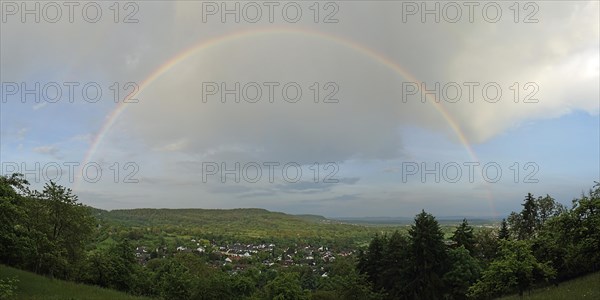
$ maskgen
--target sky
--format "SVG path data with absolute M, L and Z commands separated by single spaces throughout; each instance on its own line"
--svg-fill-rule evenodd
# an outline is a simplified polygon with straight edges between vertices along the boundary
M 143 208 L 222 208 L 255 207 L 295 214 L 316 214 L 331 217 L 411 217 L 423 209 L 438 216 L 502 217 L 518 209 L 528 192 L 540 197 L 548 194 L 567 205 L 600 180 L 599 1 L 470 2 L 350 1 L 288 1 L 284 2 L 192 1 L 71 2 L 3 1 L 0 13 L 1 100 L 0 105 L 0 174 L 24 173 L 34 189 L 51 180 L 73 189 L 82 203 L 102 209 Z

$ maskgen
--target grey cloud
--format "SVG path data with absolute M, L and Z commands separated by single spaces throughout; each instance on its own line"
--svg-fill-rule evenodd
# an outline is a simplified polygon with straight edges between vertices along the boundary
M 271 197 L 277 194 L 275 192 L 271 190 L 263 190 L 265 191 L 252 192 L 243 194 L 238 197 L 243 198 L 258 198 Z
M 233 184 L 229 183 L 231 184 L 225 184 L 221 185 L 215 184 L 209 186 L 208 191 L 214 193 L 227 193 L 238 194 L 248 192 L 253 190 L 252 188 L 247 186 L 237 184 Z
M 50 145 L 46 145 L 42 146 L 39 146 L 32 149 L 33 152 L 40 154 L 44 154 L 49 155 L 56 158 L 59 156 L 59 150 L 56 146 Z

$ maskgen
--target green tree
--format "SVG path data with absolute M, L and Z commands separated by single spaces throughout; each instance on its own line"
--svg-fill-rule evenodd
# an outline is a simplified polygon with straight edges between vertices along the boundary
M 469 295 L 475 298 L 487 298 L 510 293 L 516 290 L 521 295 L 527 290 L 531 288 L 536 281 L 552 279 L 555 275 L 555 270 L 547 264 L 539 263 L 532 253 L 529 242 L 516 240 L 506 240 L 502 242 L 500 256 L 490 264 L 490 265 L 483 273 L 482 278 L 469 289 Z
M 95 221 L 88 207 L 81 204 L 71 190 L 52 182 L 46 184 L 41 192 L 29 189 L 28 183 L 21 174 L 14 174 L 10 176 L 0 176 L 0 262 L 31 270 L 36 272 L 67 279 L 78 279 L 83 276 L 81 272 L 85 257 L 85 247 L 90 240 L 94 229 Z
M 563 216 L 558 216 L 548 220 L 548 221 L 535 239 L 531 241 L 532 243 L 532 250 L 534 255 L 538 261 L 545 261 L 550 262 L 551 266 L 557 271 L 557 279 L 560 280 L 567 278 L 568 268 L 565 259 L 568 253 L 574 250 L 573 244 L 571 244 L 568 238 L 564 239 L 563 237 L 564 229 L 561 227 Z
M 523 207 L 522 211 L 519 213 L 512 212 L 509 216 L 508 223 L 516 238 L 521 240 L 528 239 L 535 237 L 539 231 L 550 218 L 555 217 L 566 211 L 565 207 L 548 195 L 535 199 L 531 193 L 528 193 L 522 205 Z
M 473 232 L 473 228 L 469 225 L 466 219 L 463 219 L 462 223 L 457 227 L 453 234 L 451 238 L 456 243 L 458 247 L 462 246 L 466 249 L 472 254 L 474 249 L 475 240 Z
M 531 193 L 528 193 L 522 205 L 523 207 L 522 211 L 518 213 L 513 212 L 509 215 L 508 220 L 511 230 L 513 230 L 515 237 L 520 240 L 528 239 L 532 237 L 535 232 L 537 228 L 538 221 L 537 220 L 537 211 L 538 213 L 537 203 L 534 197 Z
M 507 225 L 506 219 L 503 219 L 501 223 L 501 226 L 498 233 L 498 238 L 502 240 L 506 240 L 509 239 L 510 235 L 510 233 L 508 227 L 508 223 Z
M 311 295 L 313 299 L 346 299 L 350 300 L 377 299 L 382 299 L 382 294 L 372 291 L 369 282 L 364 274 L 360 274 L 356 268 L 355 260 L 350 257 L 338 257 L 332 264 L 326 277 L 321 278 L 318 290 Z
M 245 293 L 250 291 L 245 290 L 250 288 L 245 281 L 233 281 L 231 276 L 221 270 L 209 268 L 209 267 L 205 265 L 201 268 L 201 272 L 198 272 L 194 269 L 189 269 L 190 273 L 194 274 L 193 289 L 192 299 L 216 299 L 230 299 L 235 298 L 236 295 L 240 298 L 241 294 L 235 294 L 239 292 Z M 247 278 L 253 278 L 253 282 L 255 278 L 251 275 Z M 257 276 L 265 275 L 266 276 L 265 272 Z
M 495 232 L 494 229 L 484 228 L 475 232 L 475 246 L 474 257 L 481 261 L 485 265 L 486 265 L 496 258 L 499 246 L 499 241 Z
M 523 209 L 521 213 L 524 223 L 524 228 L 521 229 L 525 231 L 525 234 L 530 235 L 532 234 L 536 227 L 536 221 L 538 217 L 537 212 L 538 212 L 537 203 L 534 197 L 531 193 L 528 193 L 522 205 Z
M 232 292 L 234 296 L 241 297 L 248 297 L 252 295 L 256 290 L 256 283 L 251 276 L 248 276 L 244 274 L 238 274 L 233 278 L 232 283 Z
M 64 260 L 72 264 L 79 262 L 84 258 L 85 245 L 89 240 L 93 231 L 95 221 L 90 212 L 89 208 L 78 202 L 78 197 L 72 193 L 72 190 L 57 184 L 51 181 L 45 185 L 40 197 L 47 210 L 47 219 L 48 223 L 47 234 L 51 247 L 47 253 L 47 257 L 55 258 L 53 262 L 58 262 L 63 263 Z M 48 273 L 52 276 L 56 270 L 56 266 L 48 264 Z
M 381 286 L 375 288 L 379 289 L 383 288 L 391 298 L 401 298 L 405 292 L 404 288 L 411 278 L 406 277 L 407 270 L 406 269 L 410 262 L 410 251 L 409 247 L 410 243 L 408 237 L 395 231 L 390 237 L 384 251 L 383 258 L 383 267 L 381 279 Z
M 409 230 L 410 242 L 409 251 L 410 263 L 407 269 L 407 277 L 412 279 L 406 286 L 407 295 L 411 298 L 415 298 L 438 299 L 442 297 L 444 288 L 442 278 L 447 268 L 447 260 L 446 247 L 443 240 L 443 234 L 438 223 L 432 215 L 423 211 L 415 217 L 415 221 Z
M 109 287 L 112 279 L 111 275 L 112 276 L 115 272 L 113 265 L 107 252 L 108 251 L 103 251 L 96 250 L 89 252 L 86 258 L 85 273 L 83 278 L 81 278 L 84 282 L 97 285 L 104 287 Z
M 160 296 L 164 299 L 179 299 L 183 300 L 190 299 L 192 295 L 192 288 L 193 280 L 187 268 L 176 260 L 170 259 L 159 271 L 159 275 L 157 279 L 157 283 L 160 291 Z
M 380 287 L 380 280 L 382 272 L 384 268 L 384 252 L 385 244 L 387 240 L 385 236 L 381 236 L 377 234 L 372 239 L 366 252 L 361 254 L 359 259 L 359 263 L 358 267 L 360 272 L 367 275 L 368 280 L 373 283 L 375 287 Z
M 600 236 L 598 228 L 600 228 L 600 219 L 598 211 L 600 211 L 600 186 L 596 185 L 588 194 L 584 194 L 579 198 L 573 200 L 573 205 L 571 209 L 567 209 L 548 195 L 537 198 L 535 206 L 536 210 L 535 233 L 529 237 L 533 252 L 538 261 L 548 261 L 557 272 L 557 279 L 562 280 L 590 272 L 600 270 L 600 255 L 597 250 L 600 246 Z M 512 213 L 508 223 L 520 224 L 524 212 L 518 213 Z M 511 229 L 515 234 L 519 231 Z
M 449 250 L 449 260 L 451 265 L 449 271 L 445 273 L 443 279 L 447 288 L 447 296 L 451 299 L 466 299 L 466 295 L 470 286 L 475 283 L 480 276 L 481 268 L 478 261 L 472 257 L 469 251 L 463 246 Z
M 299 273 L 301 285 L 303 289 L 312 291 L 316 290 L 318 284 L 316 275 L 312 268 L 309 266 L 304 266 L 299 269 L 298 273 Z
M 536 207 L 538 211 L 536 215 L 537 215 L 536 225 L 539 230 L 545 223 L 552 218 L 557 216 L 566 211 L 566 208 L 561 204 L 555 201 L 556 200 L 548 195 L 544 197 L 539 196 L 536 202 Z
M 584 257 L 587 262 L 587 266 L 581 269 L 589 272 L 600 270 L 600 245 L 600 183 L 597 183 L 594 190 L 590 190 L 588 195 L 583 195 L 577 200 L 573 202 L 572 216 L 574 223 L 579 225 L 578 232 L 573 235 L 573 242 L 578 250 L 580 257 Z
M 28 183 L 24 178 L 22 174 L 13 174 L 10 176 L 0 176 L 0 262 L 11 265 L 17 265 L 24 264 L 23 257 L 28 252 L 29 238 L 25 230 L 22 225 L 27 218 L 24 208 L 23 198 L 22 194 L 26 193 Z
M 583 194 L 580 198 L 573 200 L 572 208 L 548 220 L 535 242 L 535 255 L 541 259 L 551 260 L 553 265 L 557 269 L 559 279 L 566 279 L 583 274 L 600 270 L 600 248 L 600 203 L 600 185 L 596 185 L 587 195 Z
M 297 273 L 285 272 L 280 272 L 275 279 L 270 282 L 264 287 L 265 293 L 265 298 L 273 300 L 296 300 L 307 299 L 309 298 L 307 293 L 305 293 L 301 286 L 299 277 Z
M 109 249 L 107 254 L 109 258 L 110 268 L 109 286 L 123 291 L 128 291 L 132 289 L 136 263 L 134 248 L 127 239 L 123 239 Z

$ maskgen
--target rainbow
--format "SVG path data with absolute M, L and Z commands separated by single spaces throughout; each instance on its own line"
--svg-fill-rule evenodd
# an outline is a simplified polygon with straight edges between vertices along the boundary
M 130 95 L 121 102 L 110 112 L 101 128 L 93 140 L 90 147 L 86 153 L 82 165 L 83 167 L 91 160 L 102 141 L 107 135 L 117 120 L 128 107 L 128 100 L 132 97 L 140 94 L 155 81 L 171 69 L 195 54 L 204 50 L 243 38 L 248 38 L 267 35 L 280 34 L 294 34 L 321 39 L 332 42 L 353 50 L 390 69 L 404 78 L 413 82 L 419 82 L 419 80 L 408 71 L 396 62 L 377 51 L 364 45 L 343 37 L 317 31 L 305 29 L 291 28 L 262 28 L 258 29 L 240 31 L 216 37 L 208 40 L 204 40 L 180 52 L 161 65 L 140 83 L 137 95 Z M 456 121 L 452 117 L 442 104 L 431 94 L 425 94 L 428 103 L 432 104 L 456 135 L 471 159 L 479 163 L 479 161 L 467 138 Z M 491 191 L 487 189 L 490 200 L 492 199 Z M 78 180 L 75 182 L 76 188 L 81 180 Z

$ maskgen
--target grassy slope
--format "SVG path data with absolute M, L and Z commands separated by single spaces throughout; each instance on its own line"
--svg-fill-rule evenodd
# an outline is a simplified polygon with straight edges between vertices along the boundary
M 150 298 L 137 297 L 131 296 L 127 294 L 112 290 L 81 284 L 54 279 L 49 278 L 32 273 L 0 265 L 0 278 L 12 278 L 16 277 L 19 281 L 15 299 L 47 300 L 84 299 L 121 299 L 125 300 L 146 299 Z
M 524 297 L 520 299 L 518 295 L 501 298 L 501 300 L 523 299 L 540 300 L 554 300 L 563 299 L 567 300 L 574 299 L 600 299 L 600 272 L 599 272 L 561 283 L 558 287 L 549 287 L 537 289 L 533 291 L 529 294 L 525 293 Z

